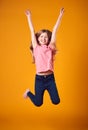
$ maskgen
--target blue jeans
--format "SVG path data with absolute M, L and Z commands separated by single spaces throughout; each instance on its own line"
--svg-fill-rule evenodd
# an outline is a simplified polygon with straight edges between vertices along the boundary
M 43 98 L 44 92 L 46 89 L 49 93 L 51 100 L 53 104 L 57 104 L 61 102 L 60 101 L 59 95 L 57 90 L 55 81 L 54 74 L 47 75 L 45 76 L 41 76 L 36 74 L 35 79 L 35 95 L 30 92 L 27 93 L 27 95 L 36 106 L 41 106 L 43 103 Z

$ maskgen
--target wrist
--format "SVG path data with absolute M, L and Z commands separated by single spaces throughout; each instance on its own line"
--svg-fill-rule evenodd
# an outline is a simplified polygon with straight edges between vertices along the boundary
M 63 13 L 60 13 L 59 17 L 62 17 L 63 15 Z
M 31 16 L 32 15 L 26 15 L 29 20 Z

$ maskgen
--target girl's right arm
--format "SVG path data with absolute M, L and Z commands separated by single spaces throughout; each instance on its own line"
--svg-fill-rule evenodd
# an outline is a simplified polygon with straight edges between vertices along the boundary
M 31 16 L 31 12 L 28 10 L 26 10 L 25 13 L 27 17 L 28 23 L 30 29 L 32 42 L 33 48 L 37 45 L 37 42 L 34 29 Z

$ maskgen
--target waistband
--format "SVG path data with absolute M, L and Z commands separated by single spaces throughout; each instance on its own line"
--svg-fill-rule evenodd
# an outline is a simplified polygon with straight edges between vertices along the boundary
M 43 78 L 54 77 L 54 73 L 46 75 L 40 75 L 36 74 L 36 77 Z

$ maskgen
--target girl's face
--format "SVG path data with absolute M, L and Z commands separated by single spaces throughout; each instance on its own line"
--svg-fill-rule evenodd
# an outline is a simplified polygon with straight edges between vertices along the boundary
M 47 45 L 48 44 L 48 40 L 49 40 L 48 36 L 46 32 L 43 32 L 43 34 L 42 32 L 38 38 L 39 44 L 43 45 Z

